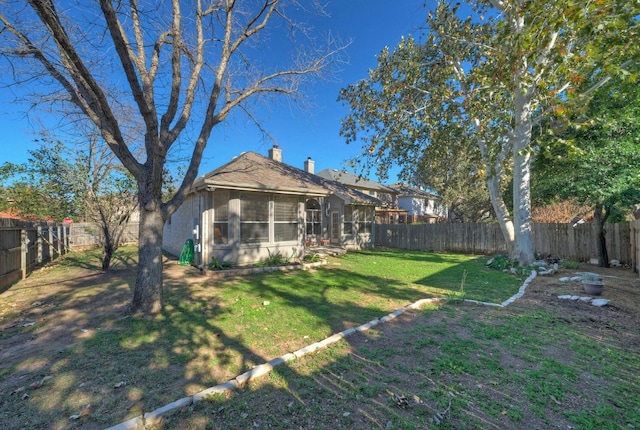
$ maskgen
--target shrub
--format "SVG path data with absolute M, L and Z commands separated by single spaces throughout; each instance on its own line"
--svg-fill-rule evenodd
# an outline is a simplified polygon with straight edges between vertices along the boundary
M 229 263 L 220 261 L 212 255 L 211 260 L 212 260 L 210 264 L 209 265 L 209 269 L 212 270 L 222 270 L 230 268 L 232 265 Z

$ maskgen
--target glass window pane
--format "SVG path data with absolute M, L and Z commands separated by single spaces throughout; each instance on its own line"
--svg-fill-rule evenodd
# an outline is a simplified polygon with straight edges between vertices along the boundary
M 214 194 L 214 221 L 228 221 L 228 213 L 229 195 L 229 191 L 216 191 Z
M 214 223 L 214 244 L 228 244 L 228 223 Z
M 269 196 L 260 194 L 247 194 L 241 196 L 241 221 L 261 221 L 268 222 L 269 218 Z
M 284 196 L 276 195 L 274 198 L 274 211 L 275 221 L 287 221 L 294 222 L 298 220 L 298 198 L 294 196 Z
M 241 243 L 253 243 L 268 242 L 269 237 L 269 222 L 265 223 L 241 223 Z
M 353 207 L 349 205 L 348 205 L 344 207 L 344 220 L 345 222 L 349 222 L 353 220 Z
M 274 239 L 276 242 L 285 241 L 293 241 L 297 240 L 298 232 L 298 223 L 276 223 L 274 226 Z

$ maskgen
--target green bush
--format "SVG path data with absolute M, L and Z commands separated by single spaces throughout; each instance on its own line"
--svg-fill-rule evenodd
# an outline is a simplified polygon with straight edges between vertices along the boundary
M 269 248 L 267 248 L 268 253 L 268 257 L 264 260 L 254 265 L 263 267 L 272 266 L 281 266 L 290 264 L 291 261 L 295 253 L 295 250 L 289 257 L 285 257 L 280 251 L 278 251 L 272 254 Z
M 487 266 L 497 270 L 504 271 L 508 271 L 515 274 L 522 275 L 527 275 L 531 274 L 532 270 L 536 270 L 536 267 L 532 266 L 520 266 L 517 259 L 511 258 L 509 256 L 501 254 L 496 254 L 487 262 Z
M 210 264 L 209 265 L 209 269 L 212 270 L 224 270 L 230 268 L 232 265 L 229 263 L 220 261 L 212 255 L 211 260 L 212 260 Z

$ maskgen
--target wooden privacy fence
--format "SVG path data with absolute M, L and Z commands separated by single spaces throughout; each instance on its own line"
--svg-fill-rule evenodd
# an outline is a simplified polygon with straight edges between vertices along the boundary
M 632 262 L 632 266 L 635 272 L 640 273 L 640 220 L 635 220 L 630 223 L 630 234 L 631 248 Z
M 4 291 L 11 285 L 21 279 L 25 279 L 27 275 L 37 266 L 52 260 L 69 251 L 69 230 L 67 225 L 43 223 L 38 225 L 22 226 L 0 226 L 0 292 Z
M 84 249 L 97 247 L 103 245 L 102 232 L 99 226 L 93 223 L 73 223 L 70 227 L 70 246 L 72 250 Z M 129 223 L 125 228 L 120 241 L 120 245 L 130 243 L 137 243 L 138 239 L 138 223 Z
M 0 219 L 0 292 L 4 291 L 17 281 L 24 278 L 37 266 L 48 262 L 70 251 L 97 247 L 103 245 L 101 229 L 93 223 L 56 224 L 47 222 L 37 223 L 18 221 L 11 219 Z M 138 238 L 138 223 L 131 223 L 125 229 L 121 238 L 121 244 L 137 242 Z
M 507 251 L 506 244 L 498 224 L 492 223 L 446 223 L 442 224 L 375 224 L 375 245 L 394 248 L 477 254 L 493 254 Z M 532 231 L 534 250 L 540 254 L 578 261 L 586 261 L 597 256 L 596 245 L 596 230 L 592 224 L 580 224 L 574 227 L 570 224 L 558 224 L 534 223 Z M 616 259 L 626 264 L 632 264 L 631 239 L 630 233 L 632 223 L 607 224 L 607 248 L 610 259 Z M 636 249 L 640 246 L 637 235 L 640 225 L 636 220 L 635 224 L 636 238 Z

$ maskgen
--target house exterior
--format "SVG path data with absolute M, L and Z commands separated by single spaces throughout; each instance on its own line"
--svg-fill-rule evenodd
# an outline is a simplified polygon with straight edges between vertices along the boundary
M 267 157 L 251 152 L 244 153 L 228 163 L 197 179 L 185 201 L 165 224 L 163 247 L 169 253 L 179 255 L 186 240 L 193 239 L 195 247 L 195 265 L 206 268 L 213 257 L 222 262 L 241 265 L 261 261 L 278 252 L 286 257 L 301 258 L 309 245 L 320 243 L 358 249 L 373 245 L 373 219 L 375 206 L 381 204 L 377 198 L 351 189 L 337 182 L 321 178 L 313 173 L 313 160 L 307 159 L 304 170 L 283 163 L 281 149 L 274 145 Z
M 376 207 L 375 218 L 375 223 L 390 223 L 395 224 L 405 222 L 407 215 L 406 210 L 398 207 L 398 199 L 399 191 L 393 188 L 377 182 L 364 178 L 359 177 L 351 173 L 334 169 L 325 169 L 317 173 L 320 177 L 339 182 L 350 188 L 375 197 L 381 201 L 381 204 Z
M 349 172 L 332 169 L 325 169 L 316 174 L 320 177 L 341 183 L 352 189 L 377 198 L 381 201 L 380 208 L 393 208 L 397 207 L 397 199 L 398 191 L 381 183 L 364 178 L 358 176 Z
M 407 223 L 421 222 L 428 223 L 435 223 L 440 219 L 447 218 L 447 211 L 443 206 L 439 197 L 432 193 L 401 183 L 397 183 L 390 186 L 398 191 L 398 207 L 407 211 Z

